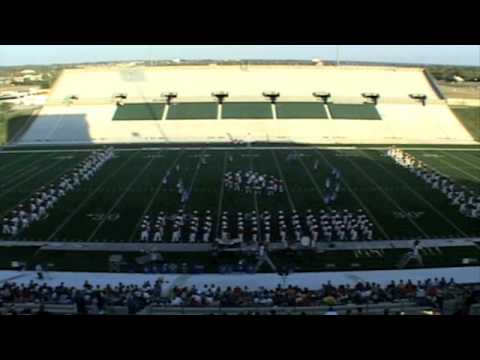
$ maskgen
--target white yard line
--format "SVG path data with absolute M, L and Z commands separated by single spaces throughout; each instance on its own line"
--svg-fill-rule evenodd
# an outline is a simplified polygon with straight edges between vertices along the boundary
M 257 217 L 256 215 L 256 219 L 257 218 L 260 216 L 260 212 L 259 210 L 257 197 L 255 189 L 253 189 L 253 195 L 254 205 Z M 253 161 L 251 154 L 251 147 L 248 147 L 248 153 L 249 157 L 250 169 L 253 173 L 254 170 Z M 259 222 L 258 231 L 258 238 L 261 239 L 262 239 L 262 229 Z
M 364 210 L 375 224 L 377 228 L 383 235 L 387 240 L 391 240 L 390 236 L 380 224 L 380 223 L 370 210 L 363 202 L 359 196 L 352 190 L 349 184 L 345 181 L 343 177 L 340 178 L 340 179 L 342 183 L 356 200 L 358 203 Z M 320 156 L 325 163 L 332 169 L 334 168 L 328 159 L 318 150 L 315 151 L 320 155 Z
M 29 193 L 26 197 L 21 200 L 14 206 L 6 210 L 2 213 L 0 214 L 0 218 L 12 210 L 17 207 L 17 205 L 26 201 L 32 197 L 32 195 L 39 191 L 44 185 L 42 185 L 37 188 Z M 78 164 L 78 161 L 75 163 L 62 173 L 61 173 L 51 180 L 48 184 L 54 183 L 56 181 L 61 177 L 67 173 Z
M 147 170 L 153 162 L 154 158 L 151 158 L 143 168 L 138 173 L 124 190 L 120 196 L 116 201 L 111 207 L 105 215 L 102 221 L 101 220 L 91 233 L 87 240 L 88 243 L 93 239 L 100 229 L 107 220 L 107 219 L 116 207 L 121 203 L 124 198 L 128 193 L 133 186 L 141 177 Z
M 372 178 L 357 164 L 354 161 L 347 157 L 347 160 L 367 179 L 373 184 L 374 184 L 377 189 L 399 210 L 403 213 L 407 213 L 397 202 L 394 198 L 393 198 Z M 419 232 L 423 234 L 424 237 L 429 238 L 430 236 L 421 228 L 419 224 L 409 217 L 406 217 L 409 221 Z M 368 158 L 373 163 L 378 166 L 377 162 L 372 159 L 369 155 L 362 151 L 361 152 L 365 154 L 366 158 Z
M 394 176 L 388 169 L 379 162 L 377 162 L 378 166 L 382 167 L 385 171 L 388 174 L 399 182 L 404 186 L 419 199 L 426 204 L 438 215 L 446 222 L 454 228 L 458 232 L 464 237 L 468 237 L 468 235 L 466 234 L 457 226 L 446 216 L 442 213 L 429 201 L 416 191 L 407 183 L 399 177 Z M 401 165 L 396 165 L 399 166 Z
M 40 168 L 37 166 L 28 166 L 30 167 L 20 169 L 20 170 L 14 173 L 15 174 L 8 177 L 8 178 L 1 182 L 1 186 L 0 188 L 10 188 L 10 184 L 15 184 L 18 180 L 23 179 L 25 179 L 25 177 L 37 172 L 36 171 Z
M 271 150 L 272 155 L 278 172 L 285 186 L 285 192 L 292 211 L 296 209 L 295 205 L 292 198 L 291 194 L 289 190 L 287 182 L 279 163 L 278 159 L 274 150 Z
M 108 181 L 113 177 L 130 162 L 130 160 L 134 157 L 135 153 L 132 153 L 116 170 L 111 172 L 95 189 L 95 190 L 88 195 L 83 201 L 76 206 L 74 211 L 72 211 L 68 217 L 62 222 L 46 240 L 48 242 L 52 240 L 58 233 L 61 230 L 69 223 L 72 218 L 78 214 L 79 210 L 83 208 L 94 195 L 99 192 Z
M 317 182 L 313 176 L 311 172 L 305 164 L 302 158 L 300 156 L 299 158 L 300 162 L 303 167 L 315 188 L 321 199 L 323 202 L 323 192 L 319 186 Z
M 154 193 L 143 212 L 132 232 L 129 238 L 128 242 L 132 242 L 145 215 L 147 215 L 156 199 L 163 187 L 163 185 L 162 181 L 160 181 Z M 179 154 L 171 165 L 166 171 L 164 176 L 169 172 L 175 167 L 179 160 L 183 155 L 183 152 Z
M 204 148 L 202 152 L 198 158 L 198 161 L 196 166 L 195 171 L 192 177 L 192 180 L 190 185 L 188 195 L 189 193 L 189 197 L 187 201 L 183 206 L 184 210 L 188 201 L 190 201 L 195 182 L 198 176 L 199 171 L 202 166 L 202 158 L 205 154 L 207 152 L 207 148 Z
M 217 218 L 215 234 L 216 237 L 219 237 L 220 223 L 221 213 L 223 209 L 224 190 L 225 188 L 225 175 L 227 167 L 227 158 L 228 152 L 225 152 L 223 166 L 223 170 L 221 184 L 219 196 L 219 201 L 217 209 Z
M 448 154 L 445 152 L 441 152 L 444 153 L 448 156 L 453 158 L 467 165 L 476 169 L 480 169 L 480 166 L 477 165 L 463 159 L 459 157 L 452 154 Z M 476 176 L 471 174 L 468 172 L 453 165 L 450 165 L 450 161 L 443 159 L 438 159 L 445 162 L 459 171 L 460 171 L 470 177 L 478 181 L 480 181 L 480 178 Z
M 40 171 L 34 173 L 26 178 L 24 178 L 22 182 L 17 182 L 15 186 L 8 188 L 10 189 L 1 193 L 0 194 L 0 198 L 10 193 L 21 185 L 29 181 L 33 178 L 53 168 L 65 160 L 57 160 L 57 161 L 50 165 L 41 169 Z
M 480 157 L 473 154 L 468 154 L 470 161 L 452 154 L 447 153 L 449 152 L 443 151 L 446 155 L 452 157 L 461 161 L 473 168 L 478 169 L 480 170 L 480 161 Z M 473 159 L 476 159 L 479 163 L 475 163 L 474 164 Z
M 28 156 L 18 158 L 14 161 L 10 162 L 8 162 L 0 167 L 0 171 L 2 171 L 2 172 L 6 169 L 13 166 L 18 164 L 26 159 L 32 158 L 34 155 L 35 154 L 31 154 Z M 0 154 L 2 153 L 0 150 Z

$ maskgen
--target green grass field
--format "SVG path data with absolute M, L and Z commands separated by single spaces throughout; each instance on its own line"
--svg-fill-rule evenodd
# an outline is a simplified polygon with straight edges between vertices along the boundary
M 364 210 L 375 225 L 374 240 L 409 240 L 419 238 L 451 238 L 480 236 L 480 219 L 471 219 L 460 214 L 440 192 L 435 191 L 385 156 L 385 151 L 362 148 L 353 149 L 279 148 L 251 149 L 243 147 L 219 149 L 204 147 L 200 150 L 194 148 L 116 151 L 116 157 L 106 164 L 93 180 L 83 185 L 60 202 L 47 218 L 26 230 L 12 240 L 79 242 L 139 242 L 139 223 L 145 213 L 155 217 L 161 211 L 172 213 L 180 209 L 180 199 L 174 188 L 178 180 L 182 179 L 186 187 L 192 190 L 190 200 L 186 206 L 186 212 L 212 210 L 215 230 L 218 212 L 257 211 L 297 210 L 302 213 L 309 209 L 317 211 L 325 208 L 321 199 L 325 180 L 333 166 L 342 172 L 342 188 L 334 209 Z M 28 200 L 37 189 L 55 180 L 87 156 L 89 152 L 64 151 L 60 152 L 36 152 L 0 153 L 0 217 L 19 203 Z M 335 264 L 330 270 L 361 269 L 381 269 L 391 267 L 404 254 L 405 250 L 388 250 L 384 257 L 368 256 L 356 257 L 352 251 L 329 251 L 322 254 L 304 253 L 303 257 L 290 257 L 280 252 L 273 255 L 280 264 L 295 263 L 299 271 L 328 270 L 327 264 Z M 449 148 L 408 151 L 440 172 L 473 189 L 480 191 L 480 151 L 476 149 L 453 150 Z M 252 169 L 285 180 L 287 191 L 272 197 L 232 192 L 222 188 L 223 173 L 241 169 Z M 27 248 L 18 257 L 33 261 L 51 261 L 61 269 L 76 271 L 90 269 L 105 271 L 110 253 L 39 251 Z M 444 253 L 452 256 L 426 255 L 425 266 L 459 266 L 463 257 L 480 257 L 477 248 L 443 249 Z M 222 260 L 212 258 L 212 254 L 170 253 L 169 257 L 176 261 L 205 264 L 208 271 L 214 271 Z M 18 249 L 0 247 L 0 267 L 7 267 Z M 162 186 L 162 178 L 170 168 L 172 172 L 169 184 Z M 286 162 L 287 155 L 295 153 L 300 160 Z M 207 158 L 207 164 L 199 167 L 201 156 Z M 316 172 L 313 165 L 318 159 L 320 166 Z M 274 220 L 272 234 L 276 234 L 276 224 Z M 174 169 L 177 164 L 181 166 L 178 172 Z M 81 258 L 90 258 L 83 263 Z
M 243 149 L 219 150 L 204 148 L 201 152 L 195 149 L 146 151 L 118 151 L 116 158 L 110 161 L 91 182 L 85 184 L 63 200 L 46 219 L 20 234 L 19 239 L 30 240 L 123 242 L 138 241 L 138 222 L 144 214 L 156 215 L 160 210 L 170 214 L 180 209 L 180 199 L 174 188 L 180 178 L 192 191 L 190 200 L 186 207 L 186 212 L 211 210 L 215 217 L 218 211 L 271 211 L 296 209 L 300 212 L 310 209 L 317 211 L 323 209 L 322 195 L 325 179 L 333 166 L 342 171 L 343 185 L 334 209 L 364 210 L 376 226 L 374 237 L 379 240 L 398 239 L 476 236 L 480 235 L 480 220 L 465 217 L 449 204 L 444 195 L 433 190 L 406 170 L 397 166 L 379 150 L 366 150 L 269 149 L 263 150 Z M 86 156 L 88 152 L 66 152 L 58 153 L 0 154 L 0 217 L 20 202 L 26 199 L 41 186 L 49 183 L 67 171 Z M 476 151 L 412 150 L 412 154 L 425 161 L 439 171 L 476 190 L 480 189 L 480 153 Z M 249 195 L 221 190 L 224 172 L 240 169 L 252 169 L 284 180 L 289 191 L 270 197 Z M 180 164 L 180 172 L 173 171 L 169 185 L 163 188 L 161 181 L 167 170 L 176 164 Z M 291 153 L 298 153 L 300 160 L 288 163 L 285 158 Z M 208 159 L 207 164 L 199 167 L 200 155 Z M 313 165 L 317 159 L 321 167 L 314 172 Z M 226 161 L 232 155 L 233 162 Z
M 480 107 L 459 107 L 455 108 L 452 108 L 452 110 L 457 117 L 474 138 L 476 141 L 480 141 Z
M 0 110 L 0 146 L 10 141 L 16 137 L 27 128 L 31 120 L 31 116 L 34 109 L 29 107 L 28 109 L 20 110 L 4 111 Z

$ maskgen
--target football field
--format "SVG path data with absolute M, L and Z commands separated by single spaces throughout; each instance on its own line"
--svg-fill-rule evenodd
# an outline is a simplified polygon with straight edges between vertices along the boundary
M 314 213 L 328 208 L 323 202 L 326 180 L 334 167 L 341 172 L 341 186 L 338 198 L 329 208 L 338 211 L 346 210 L 354 212 L 361 208 L 374 225 L 374 240 L 388 240 L 475 237 L 480 235 L 480 220 L 463 216 L 445 196 L 386 157 L 384 149 L 358 148 L 292 148 L 200 147 L 192 148 L 125 149 L 116 151 L 116 156 L 103 167 L 91 181 L 85 183 L 60 201 L 44 220 L 34 224 L 11 240 L 78 242 L 139 242 L 140 226 L 143 216 L 148 215 L 156 217 L 161 210 L 170 216 L 182 207 L 176 185 L 180 179 L 191 194 L 184 208 L 185 213 L 212 211 L 214 235 L 219 235 L 219 217 L 225 210 L 234 215 L 238 212 L 267 211 L 274 213 L 281 210 L 288 214 L 294 209 L 303 215 L 310 208 Z M 0 153 L 0 217 L 20 203 L 24 203 L 41 187 L 49 184 L 71 169 L 88 155 L 89 151 L 42 152 Z M 480 189 L 480 152 L 476 150 L 439 149 L 409 149 L 408 152 L 437 170 L 478 193 Z M 254 193 L 236 192 L 225 187 L 224 173 L 251 170 L 283 180 L 286 191 L 269 196 Z M 170 175 L 167 185 L 161 182 L 168 171 Z M 277 232 L 274 218 L 272 234 Z M 167 228 L 166 241 L 170 239 Z M 287 161 L 293 154 L 294 160 Z

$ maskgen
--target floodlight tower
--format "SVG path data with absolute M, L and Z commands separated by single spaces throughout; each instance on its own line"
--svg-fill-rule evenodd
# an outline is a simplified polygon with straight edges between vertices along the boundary
M 280 97 L 280 93 L 275 91 L 269 91 L 267 92 L 263 92 L 263 96 L 270 99 L 270 101 L 272 104 L 276 104 L 278 97 Z
M 224 91 L 217 91 L 219 92 L 214 92 L 213 91 L 212 96 L 217 98 L 217 100 L 220 105 L 224 103 L 225 98 L 227 98 L 229 97 L 229 93 Z
M 166 99 L 166 104 L 169 105 L 171 104 L 172 100 L 173 99 L 177 98 L 177 93 L 173 92 L 165 92 L 160 95 Z
M 376 93 L 362 93 L 362 97 L 372 100 L 373 104 L 376 106 L 378 103 L 378 99 L 380 98 L 380 94 Z
M 313 96 L 317 98 L 321 98 L 323 100 L 324 104 L 327 104 L 329 99 L 331 96 L 332 95 L 328 92 L 315 92 L 314 91 Z
M 417 100 L 421 102 L 423 106 L 427 106 L 426 105 L 427 96 L 424 94 L 410 94 L 409 97 L 415 100 Z

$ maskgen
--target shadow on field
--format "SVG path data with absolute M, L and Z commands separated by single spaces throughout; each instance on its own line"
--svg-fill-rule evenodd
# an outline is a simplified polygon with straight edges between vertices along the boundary
M 24 130 L 23 135 L 17 139 L 17 143 L 21 144 L 26 143 L 47 144 L 50 143 L 91 143 L 92 141 L 89 125 L 86 119 L 86 114 L 78 113 L 80 114 L 67 114 L 41 115 L 35 118 L 26 130 Z

